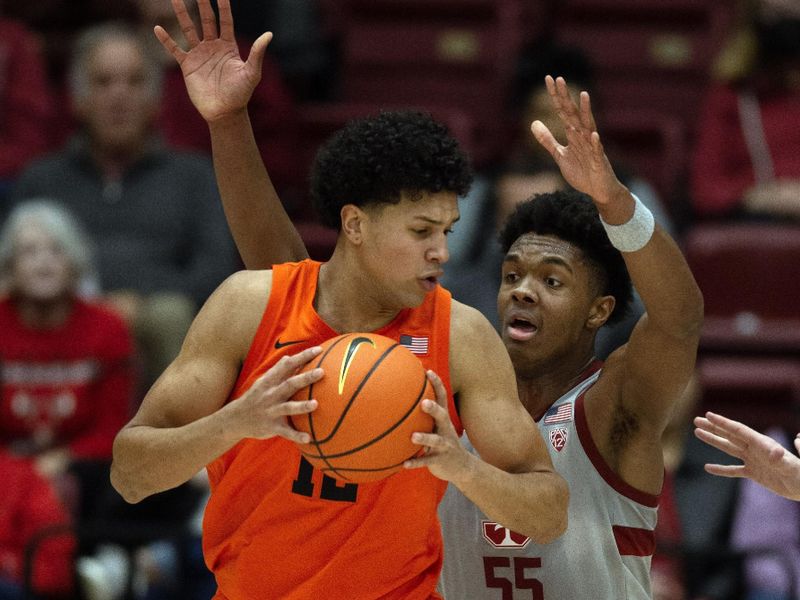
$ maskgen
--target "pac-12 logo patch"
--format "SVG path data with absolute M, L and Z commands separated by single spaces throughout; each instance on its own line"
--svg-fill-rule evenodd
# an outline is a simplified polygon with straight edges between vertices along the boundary
M 526 536 L 515 532 L 505 527 L 498 523 L 489 521 L 481 521 L 482 534 L 485 540 L 491 545 L 497 548 L 522 548 L 526 546 L 531 539 Z
M 559 452 L 566 446 L 567 440 L 568 432 L 566 428 L 554 428 L 549 431 L 549 439 L 551 444 L 555 450 Z

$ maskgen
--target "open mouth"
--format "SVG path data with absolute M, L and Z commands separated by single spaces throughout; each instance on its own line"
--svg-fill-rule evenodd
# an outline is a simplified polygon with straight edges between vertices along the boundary
M 423 288 L 427 291 L 432 291 L 436 287 L 438 280 L 436 277 L 428 277 L 420 279 Z
M 420 278 L 421 286 L 427 291 L 431 291 L 435 288 L 439 281 L 439 277 L 435 275 L 430 275 L 432 276 L 424 277 Z
M 528 320 L 521 318 L 514 318 L 506 326 L 508 337 L 515 340 L 522 341 L 526 341 L 532 338 L 538 330 L 537 326 Z

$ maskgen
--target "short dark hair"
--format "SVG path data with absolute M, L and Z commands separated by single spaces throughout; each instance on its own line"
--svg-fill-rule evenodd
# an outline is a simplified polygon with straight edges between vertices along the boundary
M 602 295 L 611 295 L 616 299 L 616 306 L 606 323 L 610 324 L 620 321 L 629 309 L 633 294 L 632 283 L 620 251 L 613 247 L 601 223 L 597 209 L 589 196 L 571 189 L 539 194 L 520 204 L 509 217 L 500 234 L 500 242 L 503 253 L 507 253 L 513 244 L 523 235 L 529 233 L 554 236 L 579 248 L 590 262 L 600 279 L 599 283 Z
M 445 125 L 435 120 L 428 114 L 411 110 L 383 112 L 376 116 L 354 120 L 332 136 L 318 151 L 311 172 L 311 192 L 314 209 L 323 224 L 336 229 L 340 227 L 340 210 L 346 203 L 361 206 L 384 203 L 398 203 L 403 193 L 414 199 L 422 192 L 435 193 L 448 190 L 462 196 L 469 190 L 473 175 L 469 160 Z

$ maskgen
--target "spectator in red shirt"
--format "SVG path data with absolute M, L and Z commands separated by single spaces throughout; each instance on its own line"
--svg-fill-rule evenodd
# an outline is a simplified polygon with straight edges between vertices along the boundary
M 20 23 L 0 16 L 0 199 L 27 162 L 51 149 L 48 131 L 54 112 L 54 104 L 46 73 L 44 58 L 34 34 Z
M 44 201 L 30 201 L 18 205 L 9 217 L 0 236 L 0 276 L 8 293 L 0 299 L 0 427 L 0 447 L 14 454 L 32 458 L 39 472 L 56 483 L 64 483 L 70 471 L 76 471 L 80 480 L 78 501 L 88 502 L 100 495 L 100 490 L 80 489 L 96 482 L 107 482 L 113 438 L 128 418 L 134 379 L 131 335 L 123 320 L 112 311 L 82 298 L 78 291 L 92 269 L 89 247 L 71 216 L 57 205 Z
M 48 481 L 39 474 L 31 461 L 16 457 L 0 449 L 0 477 L 6 490 L 13 490 L 13 493 L 0 493 L 0 598 L 22 598 L 26 548 L 40 531 L 50 527 L 69 524 L 70 516 Z M 32 566 L 32 589 L 38 595 L 62 598 L 72 597 L 75 542 L 67 527 L 64 532 L 44 539 L 34 555 Z
M 696 216 L 710 218 L 745 218 L 800 219 L 800 4 L 783 0 L 747 0 L 742 2 L 741 24 L 734 32 L 716 62 L 716 81 L 710 89 L 702 115 L 692 164 L 691 193 Z

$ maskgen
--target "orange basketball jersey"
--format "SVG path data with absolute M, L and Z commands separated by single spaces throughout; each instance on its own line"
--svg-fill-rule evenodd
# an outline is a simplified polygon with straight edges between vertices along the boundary
M 266 440 L 245 439 L 208 466 L 212 494 L 204 516 L 204 556 L 219 585 L 216 599 L 239 600 L 345 598 L 349 600 L 385 599 L 424 600 L 434 597 L 443 555 L 437 508 L 447 485 L 424 469 L 404 470 L 378 482 L 343 484 L 317 471 L 301 455 L 295 443 L 279 438 Z M 337 335 L 312 308 L 321 263 L 307 260 L 275 266 L 268 304 L 229 402 L 241 395 L 262 374 L 285 354 L 293 354 Z M 447 387 L 451 417 L 459 433 L 461 429 L 453 402 L 449 378 L 450 293 L 438 286 L 418 308 L 401 310 L 394 321 L 374 332 L 397 340 L 417 354 L 426 367 L 437 372 Z

